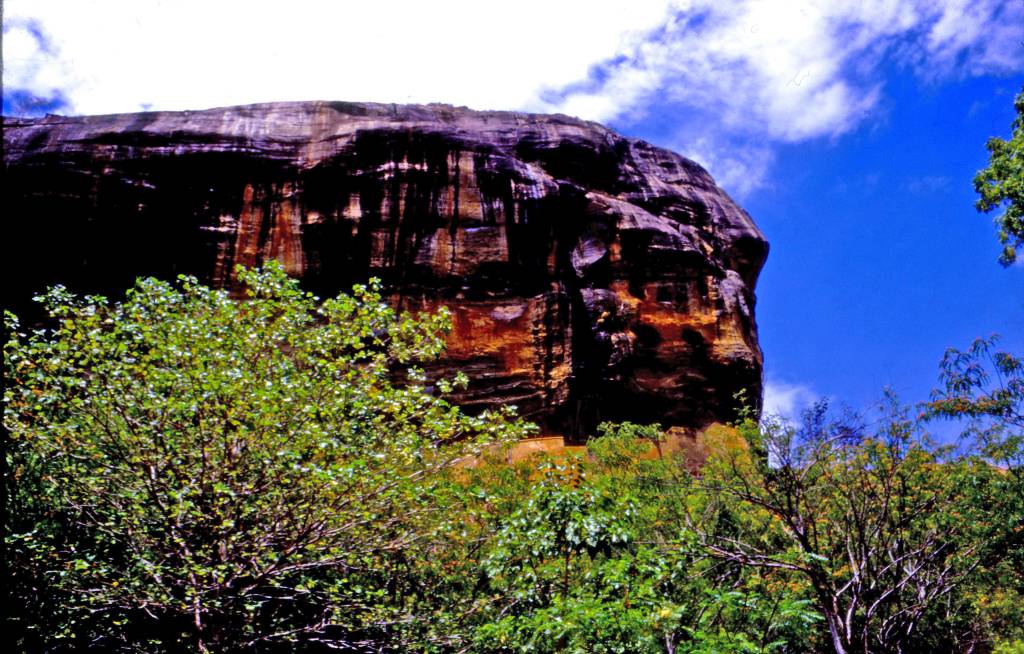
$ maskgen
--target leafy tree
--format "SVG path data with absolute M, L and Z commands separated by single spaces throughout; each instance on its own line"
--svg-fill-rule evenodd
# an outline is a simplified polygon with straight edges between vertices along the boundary
M 979 578 L 972 589 L 975 599 L 972 612 L 966 615 L 974 630 L 991 632 L 1002 636 L 996 651 L 1013 651 L 1012 639 L 1016 639 L 1018 649 L 1024 646 L 1024 506 L 1024 359 L 998 348 L 998 338 L 994 337 L 976 340 L 965 350 L 950 348 L 941 362 L 941 387 L 933 392 L 931 401 L 925 403 L 923 417 L 928 420 L 944 419 L 961 422 L 964 426 L 961 437 L 968 446 L 977 450 L 1001 471 L 989 486 L 971 488 L 979 494 L 975 501 L 988 507 L 993 521 L 1013 528 L 995 531 L 985 548 L 990 554 L 983 562 Z
M 104 651 L 245 651 L 318 644 L 352 650 L 377 649 L 414 617 L 404 610 L 409 585 L 400 583 L 402 558 L 430 541 L 438 525 L 441 472 L 492 443 L 523 436 L 526 428 L 507 411 L 469 417 L 442 397 L 465 378 L 429 383 L 413 363 L 441 353 L 449 315 L 401 316 L 383 303 L 376 282 L 323 302 L 300 290 L 274 263 L 261 271 L 240 270 L 244 302 L 183 276 L 178 286 L 151 279 L 140 280 L 121 303 L 111 304 L 101 297 L 77 298 L 58 287 L 44 297 L 54 328 L 21 335 L 14 317 L 8 318 L 4 423 L 12 440 L 7 456 L 9 584 L 20 608 L 7 619 L 22 649 L 79 649 L 88 646 Z M 408 367 L 407 384 L 394 384 L 392 372 Z
M 689 488 L 679 480 L 689 477 L 678 459 L 644 458 L 661 432 L 655 427 L 602 425 L 603 434 L 590 442 L 589 455 L 535 460 L 510 471 L 507 466 L 477 468 L 466 484 L 479 504 L 465 513 L 478 517 L 482 541 L 472 567 L 483 576 L 474 590 L 476 618 L 467 625 L 471 652 L 678 653 L 801 651 L 814 632 L 817 619 L 801 589 L 766 578 L 758 571 L 715 561 L 702 552 L 684 525 Z
M 829 421 L 824 403 L 807 412 L 802 428 L 770 421 L 761 425 L 748 420 L 740 429 L 749 447 L 714 447 L 698 485 L 707 496 L 690 521 L 702 544 L 716 558 L 750 567 L 798 574 L 811 589 L 815 610 L 823 614 L 831 649 L 838 654 L 849 652 L 969 651 L 978 637 L 970 623 L 963 625 L 958 616 L 973 615 L 973 595 L 961 591 L 977 581 L 979 568 L 997 565 L 1007 554 L 993 545 L 1014 529 L 989 502 L 1003 491 L 1001 473 L 979 456 L 959 456 L 944 448 L 933 447 L 898 406 L 874 431 L 849 420 Z
M 51 329 L 24 332 L 10 316 L 5 351 L 5 425 L 12 437 L 6 455 L 8 590 L 14 601 L 5 622 L 17 646 L 25 651 L 311 651 L 763 653 L 836 652 L 1018 651 L 1024 639 L 1024 485 L 1024 362 L 984 340 L 945 355 L 941 388 L 924 407 L 924 419 L 966 418 L 968 437 L 960 446 L 936 447 L 899 406 L 870 428 L 851 418 L 831 419 L 824 404 L 807 413 L 801 427 L 769 422 L 713 429 L 705 435 L 708 463 L 694 476 L 682 458 L 654 456 L 664 436 L 658 426 L 604 425 L 584 456 L 572 453 L 508 465 L 494 446 L 530 432 L 509 410 L 468 417 L 443 398 L 465 378 L 430 380 L 414 365 L 441 352 L 448 316 L 401 316 L 383 303 L 376 283 L 320 303 L 273 265 L 262 271 L 241 270 L 244 302 L 183 277 L 178 285 L 142 279 L 120 304 L 54 290 L 43 298 L 52 318 Z
M 965 435 L 970 436 L 988 457 L 1019 474 L 1024 455 L 1024 360 L 1009 352 L 998 350 L 998 337 L 994 336 L 985 339 L 977 339 L 965 350 L 950 348 L 945 354 L 941 363 L 941 376 L 942 388 L 933 391 L 931 401 L 925 404 L 924 418 L 968 421 Z
M 975 190 L 980 196 L 976 205 L 978 210 L 987 213 L 1005 206 L 1004 212 L 996 220 L 1000 242 L 1005 246 L 999 260 L 1004 265 L 1011 265 L 1017 259 L 1017 248 L 1024 246 L 1024 90 L 1017 95 L 1014 103 L 1017 115 L 1013 123 L 1011 139 L 1007 141 L 997 137 L 990 138 L 986 145 L 990 155 L 989 165 L 977 173 L 974 179 Z

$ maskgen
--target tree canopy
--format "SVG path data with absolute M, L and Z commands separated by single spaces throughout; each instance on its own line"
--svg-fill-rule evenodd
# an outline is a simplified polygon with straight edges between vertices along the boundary
M 1016 261 L 1018 248 L 1024 247 L 1024 90 L 1016 96 L 1014 104 L 1017 114 L 1012 125 L 1012 133 L 1009 140 L 994 137 L 989 139 L 986 146 L 990 154 L 989 165 L 977 173 L 974 179 L 974 187 L 980 197 L 976 204 L 978 210 L 987 213 L 1003 208 L 1003 213 L 996 217 L 999 240 L 1005 246 L 998 260 L 1004 265 L 1010 265 Z
M 303 292 L 277 265 L 238 271 L 245 295 L 239 299 L 184 276 L 177 284 L 141 279 L 120 303 L 54 289 L 41 297 L 51 317 L 46 329 L 26 329 L 7 315 L 4 424 L 11 434 L 6 457 L 7 635 L 26 652 L 355 652 L 745 654 L 973 652 L 1019 653 L 1024 645 L 1024 434 L 1024 363 L 988 339 L 945 355 L 940 387 L 918 415 L 897 403 L 876 420 L 833 414 L 819 404 L 797 425 L 748 417 L 735 426 L 715 426 L 674 456 L 659 425 L 603 424 L 584 452 L 570 452 L 509 463 L 500 446 L 532 432 L 508 407 L 471 417 L 447 399 L 466 378 L 438 379 L 416 367 L 442 351 L 449 315 L 401 315 L 384 302 L 376 281 L 324 301 Z M 967 418 L 966 439 L 938 445 L 925 433 L 929 420 Z M 691 468 L 695 453 L 707 459 L 699 472 Z
M 55 327 L 20 335 L 16 320 L 8 319 L 4 424 L 10 432 L 10 565 L 23 566 L 19 599 L 55 623 L 23 625 L 27 639 L 89 638 L 100 649 L 235 651 L 269 643 L 323 639 L 353 647 L 380 639 L 388 621 L 377 610 L 384 592 L 378 580 L 389 554 L 414 548 L 430 529 L 438 472 L 492 444 L 527 433 L 509 410 L 469 417 L 442 397 L 465 379 L 428 381 L 412 364 L 438 355 L 449 320 L 446 312 L 420 317 L 398 314 L 382 301 L 376 282 L 320 303 L 273 263 L 261 271 L 239 270 L 246 298 L 243 303 L 186 277 L 176 286 L 152 279 L 140 280 L 123 302 L 112 304 L 100 297 L 78 298 L 57 287 L 43 298 Z M 408 384 L 393 383 L 394 368 L 408 367 Z

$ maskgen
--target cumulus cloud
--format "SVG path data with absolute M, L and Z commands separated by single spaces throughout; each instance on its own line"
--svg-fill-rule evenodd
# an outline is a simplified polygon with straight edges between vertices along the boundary
M 789 142 L 841 134 L 855 127 L 878 103 L 885 77 L 879 67 L 887 63 L 910 66 L 929 77 L 971 74 L 1007 74 L 1024 69 L 1024 4 L 1008 0 L 868 0 L 861 2 L 750 0 L 722 3 L 711 0 L 679 0 L 669 3 L 667 22 L 615 58 L 594 67 L 589 83 L 568 87 L 551 106 L 603 120 L 634 116 L 645 107 L 669 101 L 718 118 L 716 123 L 730 130 L 762 134 L 774 140 Z
M 1021 70 L 1024 34 L 1024 4 L 1010 0 L 958 0 L 941 3 L 941 11 L 932 11 L 937 17 L 931 24 L 925 35 L 925 47 L 920 50 L 917 62 L 920 73 L 942 74 L 957 68 L 962 74 L 1011 73 Z
M 900 68 L 913 71 L 924 81 L 983 74 L 1010 74 L 1024 69 L 1024 3 L 1006 0 L 867 0 L 860 2 L 741 0 L 724 4 L 710 0 L 681 0 L 671 3 L 666 23 L 624 53 L 594 67 L 587 81 L 549 92 L 547 108 L 629 125 L 669 106 L 678 120 L 673 144 L 696 155 L 727 187 L 741 196 L 763 186 L 772 159 L 771 152 L 782 144 L 842 136 L 878 113 L 887 75 Z M 746 147 L 735 147 L 736 141 L 746 141 Z
M 667 125 L 662 143 L 699 158 L 729 188 L 741 196 L 765 185 L 777 147 L 810 139 L 839 137 L 877 114 L 891 67 L 902 67 L 929 81 L 969 75 L 1016 73 L 1024 69 L 1024 4 L 1015 0 L 865 0 L 858 2 L 814 0 L 630 0 L 626 2 L 523 0 L 512 5 L 466 0 L 384 0 L 367 4 L 295 0 L 286 6 L 262 0 L 7 0 L 3 43 L 5 87 L 39 98 L 66 98 L 66 111 L 80 113 L 196 108 L 275 100 L 336 99 L 393 102 L 446 102 L 480 108 L 555 111 L 613 123 L 625 131 L 645 120 Z
M 57 47 L 51 42 L 39 21 L 34 19 L 16 18 L 5 20 L 3 27 L 4 91 L 3 109 L 5 113 L 20 115 L 33 115 L 70 108 L 66 93 L 74 87 L 73 73 Z
M 810 407 L 822 398 L 809 387 L 803 384 L 789 383 L 779 380 L 768 379 L 765 385 L 763 404 L 763 412 L 766 417 L 778 418 L 786 422 L 793 423 L 799 422 L 802 411 Z
M 63 80 L 76 113 L 135 111 L 145 104 L 157 109 L 197 108 L 273 100 L 337 99 L 394 102 L 448 102 L 482 108 L 520 108 L 529 104 L 543 86 L 560 86 L 584 77 L 592 63 L 610 58 L 665 19 L 663 0 L 637 0 L 627 4 L 525 0 L 508 6 L 470 0 L 350 2 L 295 0 L 286 5 L 262 0 L 128 0 L 9 0 L 5 4 L 6 21 L 35 21 L 60 51 L 60 59 L 31 61 L 14 57 L 12 42 L 4 35 L 5 84 L 28 77 L 55 76 Z

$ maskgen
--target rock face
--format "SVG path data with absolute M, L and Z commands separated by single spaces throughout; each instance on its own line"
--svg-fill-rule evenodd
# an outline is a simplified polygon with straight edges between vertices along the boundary
M 734 417 L 736 392 L 745 388 L 755 403 L 760 396 L 762 363 L 754 317 L 754 286 L 768 249 L 766 241 L 751 220 L 698 165 L 671 152 L 617 134 L 599 125 L 559 116 L 474 111 L 442 105 L 414 106 L 312 102 L 267 104 L 200 111 L 4 120 L 8 305 L 18 306 L 33 292 L 58 281 L 76 291 L 115 294 L 141 275 L 193 274 L 217 286 L 232 287 L 235 264 L 255 265 L 276 258 L 309 289 L 323 296 L 378 275 L 384 280 L 394 303 L 409 311 L 451 306 L 455 317 L 447 355 L 434 372 L 464 371 L 473 382 L 458 401 L 470 409 L 511 402 L 548 432 L 582 439 L 600 420 L 630 420 L 696 429 Z

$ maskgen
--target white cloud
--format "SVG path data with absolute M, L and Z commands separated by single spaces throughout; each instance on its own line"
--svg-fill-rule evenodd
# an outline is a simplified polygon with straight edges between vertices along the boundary
M 37 76 L 53 75 L 58 63 L 70 68 L 56 72 L 68 89 L 76 113 L 135 111 L 146 103 L 157 109 L 199 108 L 271 100 L 328 99 L 416 102 L 441 101 L 483 108 L 516 108 L 528 105 L 542 86 L 561 86 L 586 76 L 590 64 L 612 57 L 665 18 L 663 0 L 640 0 L 625 4 L 524 0 L 513 5 L 461 0 L 436 2 L 324 2 L 296 0 L 287 4 L 255 0 L 155 0 L 105 1 L 9 0 L 5 4 L 6 23 L 36 19 L 62 53 L 59 62 L 28 62 L 12 59 L 11 38 L 4 34 L 5 82 L 24 81 L 26 70 Z
M 763 144 L 717 141 L 708 136 L 696 136 L 688 139 L 680 139 L 675 143 L 669 144 L 672 149 L 700 163 L 712 174 L 718 185 L 737 197 L 742 198 L 768 185 L 769 170 L 775 159 L 774 150 Z
M 794 141 L 841 134 L 856 126 L 877 104 L 885 76 L 879 68 L 888 61 L 913 66 L 930 76 L 995 73 L 1006 74 L 1024 69 L 1024 3 L 1007 0 L 870 0 L 855 3 L 808 0 L 741 0 L 724 4 L 713 0 L 671 1 L 671 14 L 662 28 L 604 67 L 602 80 L 588 88 L 572 89 L 553 107 L 587 110 L 587 117 L 607 120 L 630 114 L 639 105 L 671 100 L 698 112 L 712 112 L 726 128 L 762 133 L 775 140 Z
M 64 93 L 74 113 L 198 108 L 274 100 L 331 99 L 395 102 L 446 102 L 480 108 L 560 111 L 629 128 L 642 119 L 669 117 L 675 131 L 663 140 L 701 158 L 724 184 L 742 195 L 763 185 L 778 145 L 845 134 L 877 113 L 889 66 L 902 64 L 930 81 L 955 76 L 1024 71 L 1024 3 L 1013 0 L 863 0 L 859 2 L 812 0 L 632 0 L 620 2 L 525 0 L 512 4 L 470 0 L 347 2 L 235 0 L 7 0 L 4 9 L 4 86 L 43 96 Z
M 763 413 L 766 417 L 777 418 L 789 423 L 799 423 L 802 411 L 810 407 L 820 399 L 819 395 L 806 385 L 789 383 L 778 380 L 768 379 L 765 385 L 763 403 Z
M 5 20 L 3 34 L 4 88 L 21 90 L 42 98 L 50 98 L 67 94 L 76 85 L 73 69 L 54 44 L 50 42 L 41 24 L 36 20 L 16 17 Z
M 957 0 L 941 3 L 942 11 L 927 32 L 925 50 L 932 60 L 940 63 L 940 71 L 959 64 L 967 74 L 982 74 L 988 72 L 1012 73 L 1020 70 L 1024 35 L 1024 3 L 1012 0 Z M 930 61 L 919 61 L 921 68 L 930 67 Z
M 675 144 L 710 168 L 726 188 L 742 196 L 764 185 L 771 149 L 781 144 L 842 136 L 877 114 L 887 76 L 894 67 L 910 68 L 929 81 L 966 75 L 1007 74 L 1024 70 L 1024 3 L 1008 0 L 867 0 L 860 2 L 750 0 L 722 3 L 709 0 L 673 2 L 676 12 L 661 29 L 617 59 L 599 67 L 594 84 L 571 87 L 547 108 L 630 125 L 669 105 L 679 120 Z M 747 147 L 734 147 L 741 140 Z

